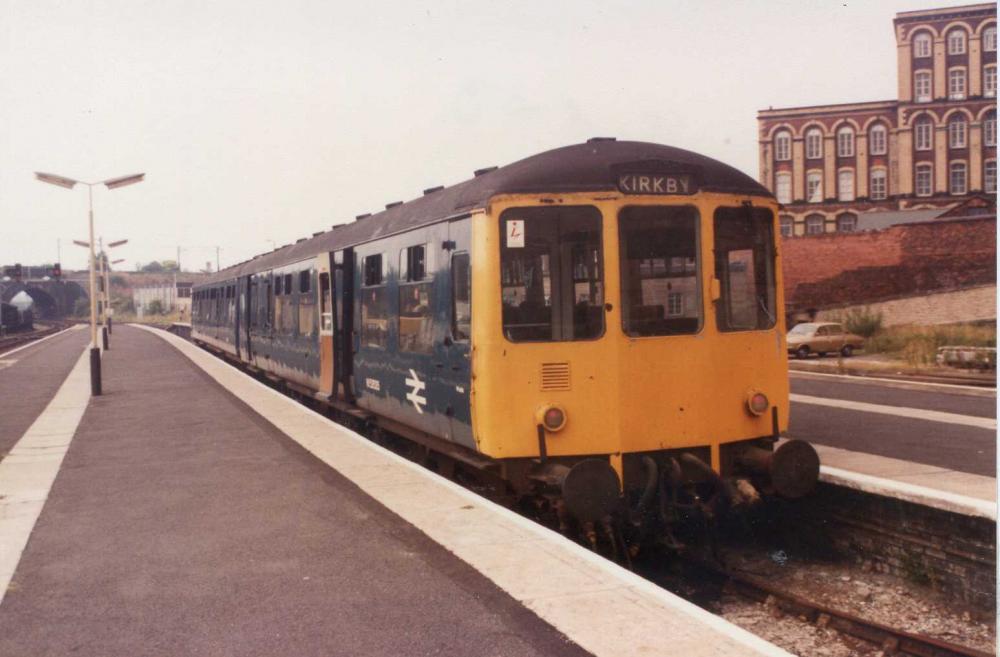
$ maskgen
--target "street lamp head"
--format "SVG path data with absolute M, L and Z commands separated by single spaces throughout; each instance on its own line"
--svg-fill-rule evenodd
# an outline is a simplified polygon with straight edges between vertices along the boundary
M 86 248 L 90 248 L 90 243 L 88 242 L 77 240 L 73 240 L 73 244 Z
M 144 180 L 145 173 L 141 173 L 110 179 L 103 181 L 108 189 L 114 189 L 141 182 Z
M 123 245 L 127 243 L 129 239 L 122 239 L 124 240 L 120 240 L 113 242 L 109 243 L 106 247 L 111 248 Z
M 40 181 L 63 187 L 71 190 L 79 181 L 74 180 L 69 178 L 52 174 L 40 172 L 35 172 L 35 176 Z
M 118 259 L 111 261 L 111 264 L 114 265 L 119 264 L 126 261 L 124 260 L 126 259 Z

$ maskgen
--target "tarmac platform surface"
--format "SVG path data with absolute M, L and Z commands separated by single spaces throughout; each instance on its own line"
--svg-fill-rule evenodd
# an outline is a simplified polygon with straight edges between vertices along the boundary
M 392 455 L 271 390 L 177 337 L 116 325 L 104 362 L 104 395 L 90 400 L 84 344 L 40 351 L 38 355 L 73 371 L 0 466 L 0 562 L 12 563 L 10 583 L 0 605 L 0 655 L 658 655 L 787 655 L 783 651 L 673 596 L 564 539 Z M 24 383 L 41 395 L 53 385 L 41 376 Z M 0 420 L 4 435 L 27 422 Z M 18 508 L 36 508 L 30 524 Z M 21 528 L 23 539 L 11 538 L 8 530 Z

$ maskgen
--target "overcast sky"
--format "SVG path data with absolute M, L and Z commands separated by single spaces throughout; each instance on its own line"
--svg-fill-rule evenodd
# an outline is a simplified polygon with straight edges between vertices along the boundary
M 184 268 L 204 267 L 220 245 L 222 267 L 395 201 L 415 198 L 424 188 L 461 182 L 476 168 L 509 163 L 537 152 L 599 136 L 659 142 L 702 152 L 757 177 L 756 113 L 760 108 L 890 99 L 896 94 L 896 58 L 892 19 L 896 12 L 954 4 L 942 0 L 636 1 L 480 2 L 190 1 L 0 0 L 0 264 L 55 261 L 60 238 L 65 268 L 85 268 L 86 251 L 70 243 L 86 237 L 86 187 L 71 191 L 34 181 L 34 170 L 90 181 L 145 171 L 146 182 L 117 190 L 94 189 L 96 232 L 109 240 L 131 240 L 113 254 L 133 264 L 174 258 L 179 245 Z

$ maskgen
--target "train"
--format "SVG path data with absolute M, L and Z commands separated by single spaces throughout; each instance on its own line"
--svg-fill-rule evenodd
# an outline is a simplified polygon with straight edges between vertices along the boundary
M 18 331 L 31 331 L 34 325 L 34 299 L 23 290 L 13 296 L 10 301 L 0 303 L 0 333 L 6 333 Z
M 683 519 L 719 517 L 771 495 L 795 498 L 809 494 L 818 479 L 819 458 L 808 442 L 781 438 L 788 425 L 789 395 L 777 202 L 766 188 L 733 167 L 694 152 L 654 143 L 597 138 L 530 156 L 509 165 L 476 170 L 472 178 L 450 187 L 431 187 L 413 201 L 397 202 L 215 273 L 193 289 L 191 338 L 198 344 L 370 431 L 404 440 L 436 458 L 442 469 L 482 474 L 518 503 L 548 515 L 563 531 L 594 546 L 610 544 L 617 550 L 651 527 L 664 531 Z

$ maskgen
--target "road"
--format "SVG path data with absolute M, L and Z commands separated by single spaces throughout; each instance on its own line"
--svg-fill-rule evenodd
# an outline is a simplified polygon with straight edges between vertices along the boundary
M 792 372 L 790 376 L 792 406 L 788 435 L 818 444 L 921 463 L 973 474 L 996 477 L 996 396 L 994 391 L 971 390 L 956 386 L 929 385 L 906 382 L 878 381 L 858 377 Z

